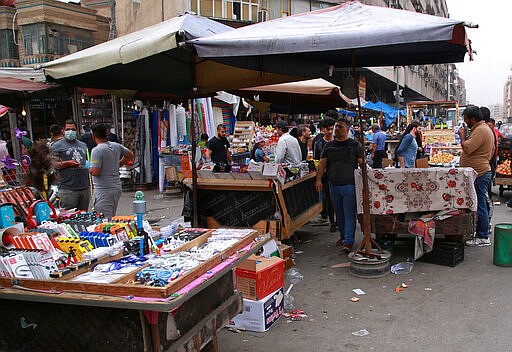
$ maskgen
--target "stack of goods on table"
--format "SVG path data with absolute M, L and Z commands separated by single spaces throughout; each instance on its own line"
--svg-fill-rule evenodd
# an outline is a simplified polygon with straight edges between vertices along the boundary
M 215 275 L 215 267 L 224 262 L 233 262 L 237 260 L 239 251 L 263 239 L 256 230 L 248 229 L 180 229 L 176 223 L 154 231 L 145 220 L 143 229 L 138 230 L 133 216 L 123 217 L 115 217 L 108 221 L 95 213 L 82 213 L 69 218 L 61 223 L 49 221 L 45 222 L 29 232 L 24 232 L 23 227 L 17 234 L 9 235 L 0 254 L 0 286 L 12 285 L 4 278 L 35 279 L 35 281 L 19 281 L 18 285 L 38 289 L 46 287 L 45 281 L 52 280 L 54 289 L 94 293 L 104 293 L 107 289 L 100 286 L 108 284 L 113 294 L 124 295 L 132 294 L 144 297 L 166 297 L 188 285 L 198 277 Z M 141 245 L 148 241 L 148 250 Z M 147 237 L 140 235 L 147 232 Z

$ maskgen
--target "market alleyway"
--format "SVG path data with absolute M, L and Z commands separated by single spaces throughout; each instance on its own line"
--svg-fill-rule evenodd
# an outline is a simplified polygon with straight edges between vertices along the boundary
M 224 330 L 220 333 L 219 344 L 222 352 L 255 351 L 390 351 L 512 351 L 512 340 L 509 335 L 512 328 L 512 307 L 509 302 L 512 289 L 512 269 L 495 266 L 492 262 L 493 247 L 465 248 L 465 261 L 454 268 L 417 262 L 409 275 L 389 275 L 380 279 L 361 279 L 349 275 L 347 268 L 332 268 L 333 265 L 348 261 L 346 255 L 341 255 L 338 247 L 334 245 L 337 235 L 329 232 L 328 227 L 305 226 L 297 234 L 302 243 L 296 250 L 296 267 L 305 278 L 291 290 L 296 308 L 303 309 L 309 317 L 302 321 L 289 322 L 283 317 L 266 333 L 243 332 L 239 334 Z M 147 219 L 162 226 L 181 215 L 182 199 L 162 199 L 156 191 L 145 192 L 148 203 Z M 500 205 L 495 206 L 493 224 L 511 222 L 512 209 L 506 207 L 504 200 L 512 195 L 506 191 Z M 403 260 L 412 253 L 413 243 L 404 240 L 398 248 L 392 264 Z M 124 192 L 118 214 L 131 214 L 132 193 Z M 356 295 L 352 290 L 358 288 L 367 294 L 358 296 L 361 301 L 354 303 L 349 300 Z M 405 282 L 409 287 L 398 294 L 395 287 Z M 370 333 L 365 336 L 355 336 L 351 333 L 365 329 Z M 356 238 L 361 239 L 362 235 L 359 231 Z

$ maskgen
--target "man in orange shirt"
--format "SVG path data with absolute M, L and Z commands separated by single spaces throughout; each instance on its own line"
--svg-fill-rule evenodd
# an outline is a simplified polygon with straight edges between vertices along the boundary
M 490 161 L 494 154 L 494 135 L 492 130 L 486 124 L 479 108 L 475 106 L 469 106 L 463 111 L 464 121 L 471 130 L 471 135 L 467 137 L 463 128 L 458 131 L 461 141 L 463 151 L 460 160 L 460 167 L 471 167 L 477 172 L 477 177 L 474 183 L 477 196 L 477 226 L 475 238 L 466 241 L 466 245 L 471 246 L 490 246 L 491 244 L 489 237 L 489 223 L 487 203 L 488 188 L 491 181 L 491 172 Z

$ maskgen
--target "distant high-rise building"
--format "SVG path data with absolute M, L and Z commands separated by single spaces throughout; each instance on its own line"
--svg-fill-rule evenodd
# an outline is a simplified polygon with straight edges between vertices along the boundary
M 487 107 L 489 108 L 491 113 L 491 117 L 495 119 L 496 121 L 504 119 L 503 118 L 503 104 L 492 104 Z
M 510 76 L 509 76 L 506 82 L 504 87 L 503 110 L 503 118 L 506 119 L 512 117 L 512 75 Z

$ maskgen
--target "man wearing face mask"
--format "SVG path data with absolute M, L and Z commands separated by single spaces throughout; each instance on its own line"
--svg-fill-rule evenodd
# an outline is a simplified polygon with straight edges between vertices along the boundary
M 88 210 L 90 196 L 88 171 L 86 166 L 87 158 L 87 145 L 77 139 L 77 128 L 74 120 L 66 120 L 64 128 L 64 138 L 57 141 L 51 147 L 52 153 L 57 161 L 56 167 L 60 174 L 59 195 L 61 208 L 68 209 Z

